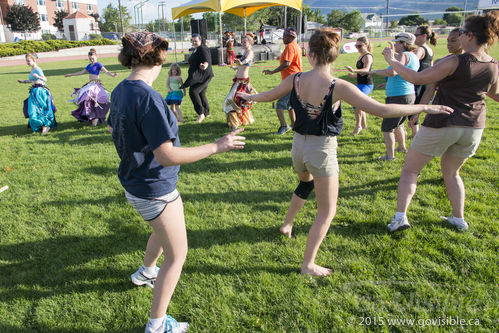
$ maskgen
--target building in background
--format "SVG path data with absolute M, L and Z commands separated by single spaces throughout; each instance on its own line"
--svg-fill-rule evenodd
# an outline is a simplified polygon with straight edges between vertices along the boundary
M 0 26 L 0 42 L 12 42 L 16 37 L 20 39 L 24 39 L 24 34 L 10 31 L 10 30 L 6 24 L 5 19 L 10 7 L 15 4 L 19 4 L 28 6 L 32 8 L 34 12 L 38 13 L 40 20 L 41 29 L 35 33 L 26 33 L 27 39 L 36 40 L 40 40 L 43 33 L 44 34 L 54 34 L 59 38 L 63 38 L 63 33 L 58 31 L 54 25 L 55 16 L 55 12 L 59 10 L 64 10 L 70 14 L 77 12 L 83 13 L 87 16 L 94 13 L 98 13 L 97 0 L 81 0 L 77 1 L 63 0 L 0 0 L 1 17 Z

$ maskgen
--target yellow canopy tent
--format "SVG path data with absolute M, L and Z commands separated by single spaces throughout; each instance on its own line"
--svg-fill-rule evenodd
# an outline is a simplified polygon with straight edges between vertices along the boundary
M 218 12 L 219 16 L 220 45 L 223 55 L 222 34 L 222 30 L 221 13 L 224 12 L 240 16 L 245 18 L 245 34 L 246 32 L 246 17 L 258 10 L 261 9 L 273 6 L 286 6 L 302 11 L 302 0 L 231 0 L 193 0 L 181 6 L 172 8 L 172 18 L 174 20 L 183 16 L 195 13 L 211 11 Z

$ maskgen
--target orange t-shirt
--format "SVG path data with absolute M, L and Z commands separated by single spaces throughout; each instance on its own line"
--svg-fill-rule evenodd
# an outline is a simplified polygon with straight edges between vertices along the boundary
M 286 79 L 288 76 L 298 72 L 303 72 L 302 65 L 302 51 L 299 45 L 294 41 L 288 44 L 287 44 L 283 52 L 280 57 L 280 64 L 286 61 L 291 63 L 286 69 L 281 71 L 281 76 L 282 80 Z

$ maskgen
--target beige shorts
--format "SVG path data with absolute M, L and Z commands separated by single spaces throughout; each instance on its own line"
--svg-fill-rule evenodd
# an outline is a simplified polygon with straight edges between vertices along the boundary
M 308 172 L 315 177 L 327 177 L 339 173 L 339 168 L 337 158 L 337 136 L 324 136 L 302 135 L 295 132 L 293 140 L 292 150 L 291 150 L 293 165 L 296 172 Z
M 476 152 L 480 143 L 482 134 L 484 129 L 481 129 L 469 127 L 455 127 L 433 128 L 422 126 L 412 142 L 411 148 L 423 154 L 433 156 L 440 156 L 446 152 L 453 156 L 461 158 L 467 158 L 473 156 Z

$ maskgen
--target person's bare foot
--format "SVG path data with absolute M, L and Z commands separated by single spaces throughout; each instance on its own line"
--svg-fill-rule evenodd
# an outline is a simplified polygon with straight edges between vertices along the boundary
M 99 121 L 99 119 L 98 118 L 94 118 L 91 122 L 92 126 L 97 126 Z
M 196 121 L 198 123 L 200 123 L 204 120 L 205 116 L 206 115 L 203 114 L 199 115 Z
M 357 126 L 351 134 L 353 136 L 358 135 L 362 129 L 363 128 L 358 127 Z
M 290 224 L 283 223 L 281 227 L 280 228 L 280 232 L 289 238 L 292 238 L 292 230 L 293 226 L 294 225 Z
M 314 264 L 312 266 L 306 267 L 302 266 L 301 269 L 301 274 L 303 275 L 322 276 L 327 276 L 331 274 L 332 274 L 332 269 L 327 268 Z
M 45 135 L 50 131 L 50 127 L 47 127 L 43 126 L 42 129 L 41 135 Z

